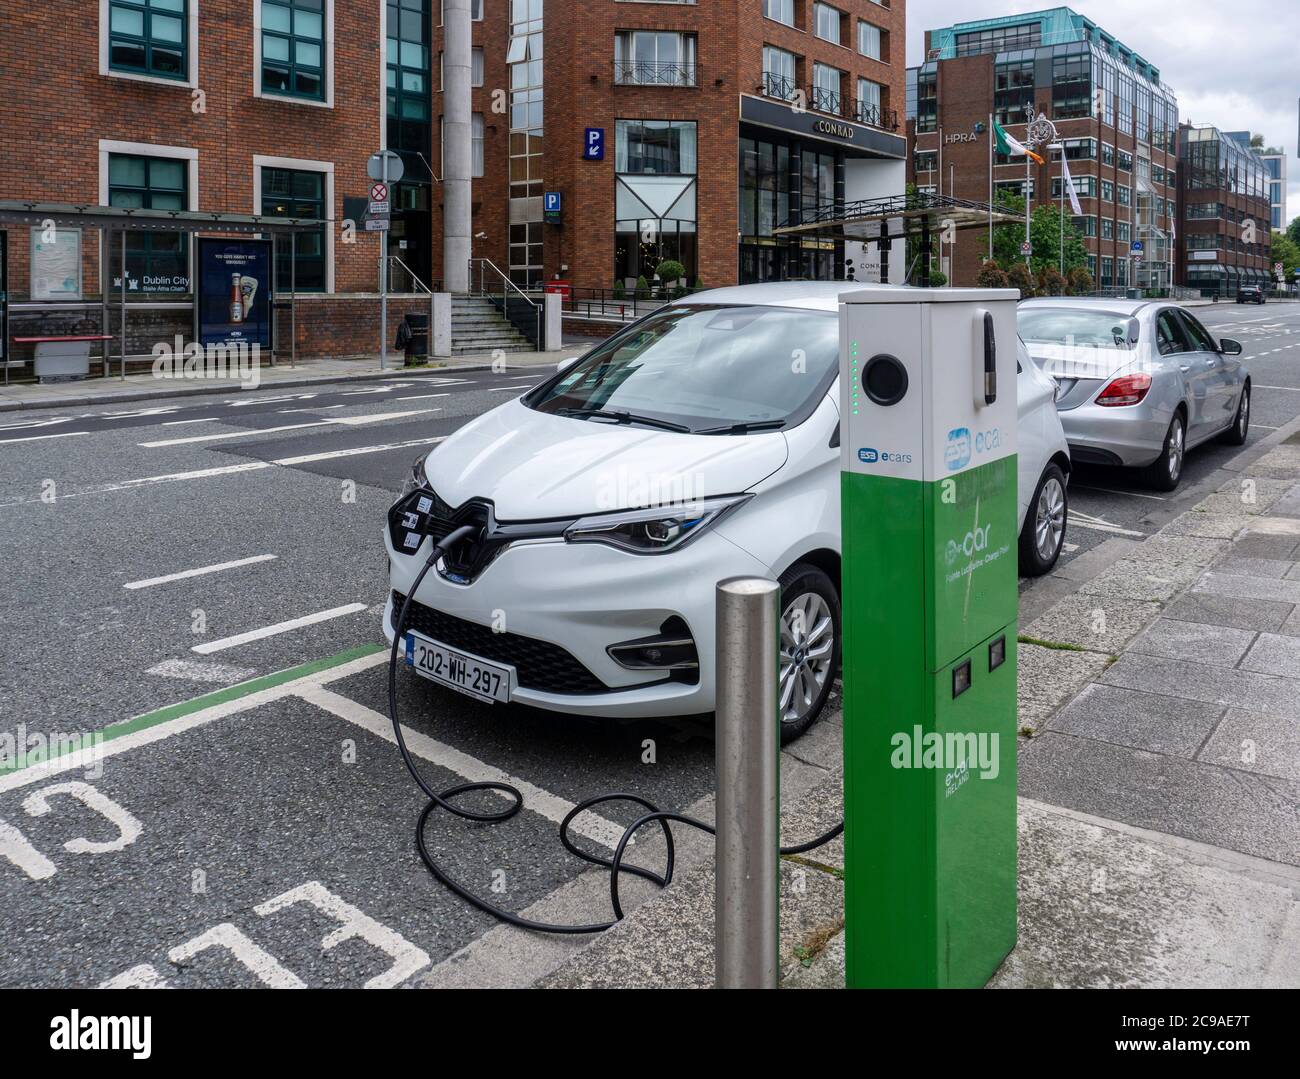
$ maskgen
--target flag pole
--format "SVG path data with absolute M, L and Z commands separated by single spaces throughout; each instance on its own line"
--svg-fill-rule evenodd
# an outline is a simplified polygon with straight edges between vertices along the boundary
M 988 138 L 989 153 L 988 162 L 988 199 L 989 213 L 988 236 L 988 258 L 991 262 L 993 256 L 993 210 L 994 196 L 993 177 L 994 147 L 996 140 L 993 128 L 993 114 L 989 113 Z

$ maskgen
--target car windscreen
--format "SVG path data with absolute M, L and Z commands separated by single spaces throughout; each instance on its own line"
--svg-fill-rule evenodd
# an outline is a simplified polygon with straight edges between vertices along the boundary
M 1107 349 L 1130 350 L 1137 345 L 1137 320 L 1112 312 L 1068 308 L 1026 307 L 1017 312 L 1019 334 L 1027 344 L 1042 343 L 1073 346 L 1083 349 Z
M 698 433 L 745 433 L 745 429 L 774 430 L 802 422 L 814 409 L 838 371 L 838 319 L 835 313 L 760 305 L 675 305 L 663 308 L 598 346 L 569 368 L 524 398 L 524 403 L 537 411 L 575 416 L 602 414 L 605 419 L 668 421 Z

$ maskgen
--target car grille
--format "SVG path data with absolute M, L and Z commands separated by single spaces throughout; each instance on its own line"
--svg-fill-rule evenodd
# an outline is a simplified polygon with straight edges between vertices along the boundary
M 519 687 L 560 694 L 592 694 L 606 692 L 610 689 L 564 648 L 550 643 L 510 632 L 495 632 L 489 627 L 468 621 L 413 601 L 408 611 L 406 627 L 447 645 L 484 658 L 513 666 L 516 670 Z M 392 592 L 394 622 L 406 597 L 396 590 Z

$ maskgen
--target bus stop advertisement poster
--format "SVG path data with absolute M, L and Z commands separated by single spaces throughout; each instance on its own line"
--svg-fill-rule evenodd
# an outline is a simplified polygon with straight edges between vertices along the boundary
M 230 240 L 199 238 L 198 243 L 199 288 L 198 293 L 198 339 L 201 344 L 245 344 L 270 350 L 271 346 L 271 317 L 270 292 L 272 247 L 269 240 Z

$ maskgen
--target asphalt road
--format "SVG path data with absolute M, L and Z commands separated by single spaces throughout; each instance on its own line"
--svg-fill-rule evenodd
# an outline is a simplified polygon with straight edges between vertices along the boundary
M 303 392 L 262 391 L 0 417 L 0 536 L 9 569 L 1 581 L 0 737 L 110 734 L 98 768 L 0 774 L 0 893 L 10 929 L 0 940 L 0 985 L 168 984 L 177 986 L 410 984 L 492 927 L 426 876 L 412 849 L 412 828 L 421 804 L 388 741 L 380 626 L 386 569 L 381 537 L 386 511 L 414 456 L 471 418 L 540 380 L 545 372 L 511 369 L 323 386 Z M 429 835 L 453 875 L 512 910 L 554 893 L 587 867 L 558 848 L 555 825 L 572 803 L 600 790 L 635 789 L 666 807 L 685 807 L 713 790 L 713 747 L 703 722 L 599 723 L 523 709 L 484 706 L 402 674 L 400 700 L 427 775 L 438 786 L 501 776 L 528 785 L 525 811 L 500 829 L 437 820 Z M 1233 450 L 1213 445 L 1189 455 L 1183 489 L 1170 497 L 1143 490 L 1124 473 L 1078 469 L 1065 564 L 1115 536 L 1140 536 L 1158 527 Z M 1256 435 L 1300 415 L 1300 306 L 1224 307 L 1197 310 L 1213 333 L 1240 338 L 1254 379 Z M 611 806 L 583 825 L 584 843 L 605 851 L 631 811 Z

